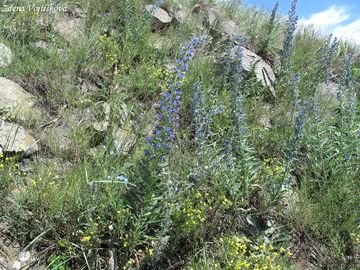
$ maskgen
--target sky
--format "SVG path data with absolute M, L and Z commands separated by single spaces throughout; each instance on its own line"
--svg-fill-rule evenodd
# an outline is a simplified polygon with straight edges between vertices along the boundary
M 360 0 L 298 0 L 298 6 L 297 11 L 301 24 L 308 25 L 314 25 L 326 34 L 328 33 L 332 33 L 339 38 L 355 42 L 360 45 Z M 275 4 L 277 0 L 244 0 L 244 2 L 250 5 L 254 5 L 271 10 Z M 291 5 L 291 0 L 279 0 L 281 14 L 286 15 Z

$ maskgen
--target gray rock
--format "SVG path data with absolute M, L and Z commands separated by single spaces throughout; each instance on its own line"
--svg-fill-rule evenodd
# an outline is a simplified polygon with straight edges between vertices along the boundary
M 12 268 L 12 269 L 16 270 L 20 270 L 21 268 L 21 262 L 17 260 L 14 262 L 13 261 Z
M 331 82 L 327 83 L 329 84 L 323 83 L 322 82 L 319 86 L 319 94 L 326 99 L 337 102 L 337 94 L 339 89 L 339 85 L 335 83 Z
M 173 15 L 176 20 L 180 22 L 183 22 L 187 16 L 186 12 L 182 10 L 176 10 Z
M 60 153 L 69 152 L 73 149 L 74 145 L 71 134 L 71 129 L 67 126 L 63 124 L 59 126 L 49 127 L 44 130 L 40 136 L 41 141 L 47 145 L 54 153 L 62 152 Z
M 47 49 L 49 48 L 49 44 L 44 41 L 40 40 L 40 41 L 35 42 L 34 41 L 33 46 L 38 48 Z
M 45 270 L 46 266 L 40 264 L 39 257 L 36 251 L 32 248 L 29 250 L 22 250 L 19 244 L 15 242 L 7 236 L 1 230 L 9 226 L 4 224 L 0 224 L 0 270 L 21 270 L 19 269 L 28 270 Z
M 72 163 L 67 160 L 63 159 L 55 158 L 50 158 L 40 157 L 36 159 L 31 164 L 32 168 L 35 168 L 38 173 L 44 173 L 49 172 L 49 169 L 54 172 L 57 176 L 62 176 L 74 166 Z
M 0 67 L 7 67 L 11 62 L 13 57 L 12 54 L 11 50 L 7 47 L 4 44 L 0 43 Z
M 156 20 L 155 28 L 157 29 L 165 27 L 168 24 L 172 21 L 172 18 L 167 11 L 154 5 L 146 5 L 146 7 L 145 7 L 148 13 L 152 15 Z
M 32 95 L 24 90 L 21 86 L 14 82 L 3 77 L 0 77 L 0 97 L 1 95 L 0 104 L 0 111 L 8 118 L 24 121 L 32 120 L 41 117 L 41 111 L 35 107 L 36 102 L 36 98 Z
M 109 104 L 105 102 L 101 104 L 101 105 L 104 117 L 105 118 L 101 121 L 93 121 L 93 127 L 96 131 L 103 132 L 107 131 L 108 128 L 110 123 L 110 115 L 111 109 Z
M 47 26 L 50 22 L 50 17 L 52 16 L 48 16 L 43 14 L 38 14 L 37 18 L 35 19 L 35 23 L 40 26 Z
M 236 35 L 239 31 L 240 29 L 238 25 L 237 25 L 235 21 L 231 20 L 227 20 L 223 22 L 222 21 L 221 29 L 222 27 L 221 31 L 225 34 L 229 36 Z
M 274 86 L 273 88 L 274 81 L 275 83 L 276 78 L 275 74 L 271 66 L 264 60 L 259 56 L 251 51 L 243 47 L 241 47 L 243 51 L 242 60 L 243 69 L 246 71 L 251 72 L 253 69 L 257 78 L 265 87 L 269 87 L 273 95 L 276 96 Z M 233 51 L 233 58 L 235 53 L 235 52 L 238 48 L 239 47 L 235 47 Z
M 200 3 L 195 5 L 194 5 L 192 9 L 192 13 L 198 14 L 203 13 L 205 13 L 209 11 L 209 10 L 213 10 L 213 8 L 210 4 L 206 4 Z
M 32 154 L 38 151 L 39 147 L 37 143 L 33 137 L 22 127 L 18 125 L 13 123 L 9 123 L 2 120 L 0 120 L 0 143 L 1 147 L 4 152 L 10 152 L 21 153 Z
M 66 40 L 69 42 L 73 41 L 77 38 L 81 37 L 83 33 L 83 25 L 84 19 L 82 18 L 77 18 L 59 17 L 55 22 L 54 28 L 56 32 Z
M 21 262 L 25 262 L 29 261 L 31 257 L 31 253 L 28 251 L 24 251 L 20 253 L 19 256 L 19 261 Z
M 149 45 L 153 47 L 154 49 L 159 50 L 160 50 L 170 45 L 171 44 L 171 40 L 170 40 L 166 37 L 162 35 L 155 33 L 151 33 L 151 34 L 149 37 Z
M 269 104 L 265 104 L 262 108 L 262 113 L 259 119 L 259 124 L 263 127 L 267 129 L 268 129 L 272 128 L 270 115 L 271 111 L 271 105 Z
M 202 14 L 203 16 L 203 25 L 207 28 L 209 29 L 213 29 L 217 28 L 219 21 L 220 13 L 210 5 L 206 4 L 198 4 L 193 7 L 192 12 L 194 14 Z
M 127 127 L 123 128 L 115 128 L 112 134 L 114 142 L 115 149 L 117 153 L 125 154 L 125 155 L 129 153 L 135 144 L 136 140 L 136 136 L 135 135 L 130 127 Z
M 79 89 L 83 94 L 91 92 L 93 93 L 95 92 L 99 92 L 100 90 L 95 84 L 87 80 L 83 80 L 82 82 L 81 80 L 81 86 L 80 84 Z

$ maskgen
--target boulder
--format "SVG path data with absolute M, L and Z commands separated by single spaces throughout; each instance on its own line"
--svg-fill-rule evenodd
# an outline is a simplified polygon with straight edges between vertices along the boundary
M 11 50 L 7 47 L 4 44 L 0 43 L 0 67 L 7 67 L 11 62 L 13 57 L 12 54 Z
M 172 17 L 170 16 L 168 12 L 161 8 L 154 5 L 146 5 L 146 11 L 150 14 L 156 19 L 155 23 L 153 27 L 156 30 L 162 29 L 165 27 L 172 21 Z
M 59 126 L 48 127 L 40 134 L 40 138 L 42 142 L 54 152 L 57 153 L 66 153 L 71 152 L 71 151 L 74 147 L 74 143 L 72 139 L 71 129 L 67 126 L 63 124 Z
M 83 24 L 84 20 L 85 19 L 81 18 L 60 17 L 56 19 L 54 27 L 55 31 L 67 41 L 70 42 L 74 41 L 78 37 L 82 36 L 83 32 Z
M 241 47 L 243 51 L 242 58 L 242 65 L 244 70 L 249 72 L 254 70 L 255 74 L 257 78 L 265 87 L 269 87 L 273 95 L 276 96 L 274 86 L 273 88 L 274 81 L 275 83 L 276 78 L 275 74 L 271 66 L 264 60 L 259 56 L 253 52 L 249 50 L 244 47 Z M 239 47 L 235 47 L 233 50 L 233 58 L 235 54 L 235 52 L 238 48 Z
M 29 93 L 24 90 L 21 86 L 14 82 L 3 77 L 0 77 L 0 97 L 1 95 L 0 104 L 0 112 L 2 112 L 2 115 L 0 113 L 0 119 L 4 114 L 8 118 L 14 119 L 22 121 L 27 121 L 35 119 L 41 117 L 41 111 L 35 106 L 36 102 L 36 97 Z
M 3 152 L 21 153 L 32 154 L 38 151 L 39 147 L 37 143 L 33 137 L 22 127 L 16 124 L 7 122 L 0 120 L 0 145 Z
M 235 21 L 231 20 L 225 20 L 225 21 L 221 23 L 221 32 L 229 36 L 231 36 L 235 35 L 240 31 L 239 27 L 236 23 Z

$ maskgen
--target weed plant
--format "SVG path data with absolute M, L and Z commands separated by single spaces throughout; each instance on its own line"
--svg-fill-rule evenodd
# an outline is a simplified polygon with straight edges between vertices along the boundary
M 9 67 L 0 69 L 0 74 L 15 81 L 37 97 L 46 117 L 32 124 L 24 124 L 37 137 L 42 138 L 45 125 L 62 120 L 53 128 L 58 136 L 67 127 L 71 148 L 61 151 L 61 142 L 54 135 L 41 140 L 41 152 L 25 159 L 31 164 L 31 170 L 24 170 L 19 164 L 24 156 L 0 154 L 0 224 L 7 224 L 14 241 L 42 252 L 43 263 L 50 269 L 291 269 L 305 262 L 306 268 L 339 269 L 357 269 L 359 262 L 360 121 L 358 97 L 360 63 L 358 49 L 332 37 L 323 37 L 308 28 L 297 31 L 296 0 L 292 4 L 289 15 L 285 21 L 277 14 L 278 2 L 271 13 L 247 7 L 238 1 L 215 6 L 223 11 L 220 15 L 240 23 L 239 31 L 233 37 L 223 38 L 197 25 L 200 17 L 190 11 L 198 1 L 180 1 L 188 18 L 183 22 L 174 21 L 160 31 L 154 27 L 154 18 L 143 8 L 151 2 L 145 0 L 66 2 L 76 14 L 76 8 L 85 11 L 82 34 L 72 43 L 65 39 L 52 27 L 57 17 L 39 25 L 40 14 L 8 13 L 1 15 L 1 41 L 10 47 L 16 56 Z M 255 78 L 254 72 L 246 72 L 243 66 L 244 54 L 241 46 L 251 47 L 273 64 L 272 56 L 279 55 L 280 64 L 276 69 L 275 96 Z M 106 131 L 94 129 L 93 122 L 106 119 Z M 320 84 L 335 85 L 336 93 L 320 91 Z M 117 129 L 124 130 L 120 147 L 114 147 Z M 36 47 L 33 43 L 40 40 L 47 42 L 47 48 Z M 170 10 L 172 1 L 158 4 Z M 269 118 L 269 126 L 262 125 L 262 118 Z

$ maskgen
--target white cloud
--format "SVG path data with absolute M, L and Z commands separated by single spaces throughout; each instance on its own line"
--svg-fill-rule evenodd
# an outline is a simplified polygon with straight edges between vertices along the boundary
M 349 40 L 353 41 L 358 44 L 360 44 L 360 19 L 358 19 L 346 25 L 340 25 L 334 28 L 333 33 L 335 36 Z
M 345 7 L 339 7 L 335 5 L 334 5 L 329 8 L 325 10 L 318 13 L 316 13 L 310 16 L 310 18 L 306 19 L 302 19 L 300 22 L 305 25 L 315 25 L 321 28 L 325 28 L 331 26 L 337 25 L 347 20 L 350 16 L 351 15 L 347 13 L 347 8 Z
M 351 15 L 349 12 L 349 8 L 345 6 L 338 6 L 334 5 L 329 8 L 325 10 L 318 13 L 312 14 L 309 18 L 305 18 L 300 20 L 300 24 L 305 26 L 312 25 L 319 28 L 322 31 L 326 33 L 333 33 L 337 37 L 345 40 L 352 41 L 356 43 L 360 44 L 360 19 L 355 20 L 350 22 L 346 22 L 350 19 Z

